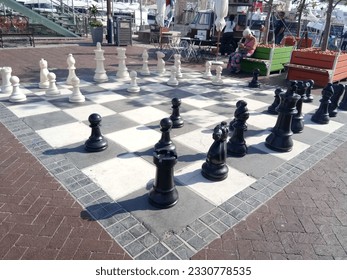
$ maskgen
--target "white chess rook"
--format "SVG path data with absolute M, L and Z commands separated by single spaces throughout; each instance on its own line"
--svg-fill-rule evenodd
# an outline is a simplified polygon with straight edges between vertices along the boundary
M 104 50 L 101 49 L 101 43 L 99 42 L 97 42 L 97 48 L 98 49 L 94 50 L 96 63 L 96 68 L 94 77 L 94 81 L 97 82 L 103 82 L 108 81 L 108 77 L 104 68 L 104 59 L 105 61 L 104 54 Z
M 171 69 L 171 73 L 170 78 L 167 83 L 168 85 L 173 86 L 177 86 L 179 83 L 177 79 L 177 68 L 174 66 L 172 66 Z
M 75 69 L 76 69 L 75 64 L 75 60 L 72 54 L 68 54 L 67 62 L 68 66 L 68 72 L 69 70 L 68 76 L 65 84 L 72 85 L 72 80 L 75 76 L 76 78 Z
M 223 69 L 222 66 L 220 66 L 220 65 L 216 67 L 216 76 L 213 78 L 212 83 L 214 85 L 223 85 L 223 81 L 221 77 L 222 69 Z
M 80 79 L 77 77 L 73 77 L 72 80 L 73 89 L 72 93 L 69 98 L 69 102 L 76 103 L 80 103 L 85 101 L 85 98 L 82 94 L 79 87 L 80 83 Z
M 137 83 L 137 72 L 135 71 L 131 71 L 130 74 L 131 82 L 130 80 L 130 85 L 127 89 L 128 92 L 139 92 L 140 90 L 140 88 Z
M 41 59 L 39 62 L 40 70 L 40 79 L 39 88 L 45 89 L 49 87 L 49 82 L 47 76 L 49 72 L 48 69 L 48 64 L 46 60 L 42 58 Z
M 146 76 L 150 75 L 150 71 L 148 65 L 148 60 L 149 56 L 147 51 L 145 48 L 142 55 L 143 63 L 143 64 L 142 68 L 140 72 L 140 74 Z
M 49 81 L 49 87 L 46 91 L 46 96 L 56 96 L 60 95 L 60 90 L 57 88 L 56 83 L 56 76 L 53 72 L 49 72 L 47 76 Z
M 165 74 L 166 71 L 165 66 L 165 62 L 163 58 L 165 57 L 165 54 L 162 52 L 158 51 L 156 52 L 157 54 L 157 72 L 160 76 L 161 75 Z
M 125 61 L 126 59 L 125 51 L 126 53 L 126 48 L 117 48 L 117 58 L 119 59 L 118 70 L 116 76 L 117 77 L 123 79 L 129 79 L 130 77 Z
M 11 85 L 12 83 L 13 90 L 9 98 L 9 101 L 12 102 L 22 102 L 26 100 L 27 99 L 25 94 L 22 91 L 19 84 L 20 81 L 18 77 L 16 76 L 12 76 L 10 79 Z
M 1 89 L 1 93 L 6 94 L 8 94 L 12 92 L 12 85 L 10 81 L 12 70 L 12 68 L 10 67 L 2 67 L 1 70 L 2 84 Z

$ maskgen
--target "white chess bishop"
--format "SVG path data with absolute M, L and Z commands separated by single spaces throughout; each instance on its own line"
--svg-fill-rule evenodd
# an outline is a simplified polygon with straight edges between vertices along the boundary
M 75 64 L 75 60 L 72 54 L 68 54 L 67 62 L 68 66 L 68 72 L 69 70 L 68 76 L 65 84 L 72 85 L 72 80 L 75 76 L 76 78 L 75 69 L 76 69 Z

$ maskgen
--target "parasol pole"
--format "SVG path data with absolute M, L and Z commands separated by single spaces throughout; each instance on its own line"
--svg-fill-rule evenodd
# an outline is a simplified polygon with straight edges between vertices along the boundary
M 220 35 L 221 31 L 219 29 L 217 37 L 217 49 L 216 56 L 216 60 L 217 62 L 219 52 L 220 44 Z

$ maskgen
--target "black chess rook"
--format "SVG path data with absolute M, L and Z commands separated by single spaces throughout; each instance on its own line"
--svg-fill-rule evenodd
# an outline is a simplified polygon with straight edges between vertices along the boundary
M 212 181 L 221 181 L 227 178 L 228 174 L 228 167 L 226 164 L 227 151 L 226 142 L 228 135 L 228 126 L 226 122 L 222 122 L 222 123 L 218 125 L 214 128 L 213 135 L 214 142 L 213 143 L 208 151 L 206 161 L 203 163 L 201 172 L 204 177 Z
M 177 98 L 173 98 L 171 102 L 172 102 L 172 113 L 170 117 L 170 118 L 172 122 L 173 123 L 172 128 L 179 128 L 183 127 L 184 123 L 184 122 L 180 114 L 181 99 Z
M 90 115 L 88 119 L 90 123 L 91 131 L 92 129 L 91 135 L 87 141 L 85 143 L 85 150 L 89 152 L 99 152 L 104 150 L 108 147 L 108 143 L 107 141 L 101 133 L 100 127 L 102 118 L 99 114 L 94 113 Z
M 295 93 L 297 85 L 295 81 L 292 81 L 286 92 L 280 94 L 281 101 L 279 106 L 277 110 L 279 114 L 278 115 L 277 121 L 270 135 L 268 135 L 265 141 L 265 145 L 270 149 L 280 152 L 288 152 L 292 150 L 293 144 L 291 126 L 292 119 L 293 115 L 297 114 L 296 105 L 297 101 L 301 98 L 299 95 Z
M 165 209 L 174 206 L 178 201 L 179 197 L 178 192 L 175 186 L 174 179 L 174 167 L 177 162 L 177 154 L 173 151 L 161 150 L 159 151 L 154 151 L 153 156 L 153 161 L 156 166 L 156 173 L 154 181 L 152 188 L 149 193 L 149 200 L 150 204 L 157 208 Z

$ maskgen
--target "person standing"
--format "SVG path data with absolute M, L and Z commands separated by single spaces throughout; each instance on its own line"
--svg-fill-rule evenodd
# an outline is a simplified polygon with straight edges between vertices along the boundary
M 226 21 L 226 25 L 223 31 L 223 33 L 221 41 L 220 51 L 221 55 L 228 55 L 236 49 L 236 43 L 234 40 L 234 35 L 233 37 L 234 31 L 234 29 L 236 25 L 235 20 L 234 22 L 235 17 L 234 15 L 230 15 L 227 22 Z
M 285 19 L 285 12 L 281 11 L 280 13 L 279 11 L 279 18 L 275 23 L 274 36 L 275 34 L 275 44 L 281 44 L 281 42 L 284 36 L 285 28 L 286 24 Z
M 342 36 L 342 41 L 341 50 L 346 50 L 347 44 L 347 30 Z

